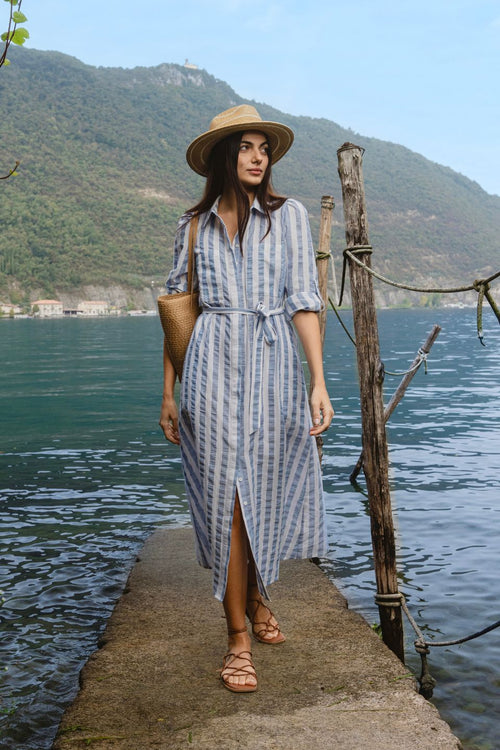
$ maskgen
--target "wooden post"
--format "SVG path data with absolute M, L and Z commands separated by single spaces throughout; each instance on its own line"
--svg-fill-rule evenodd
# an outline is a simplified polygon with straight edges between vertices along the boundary
M 410 383 L 420 366 L 422 359 L 419 351 L 400 383 L 384 410 L 384 420 L 385 424 L 403 397 Z M 435 324 L 421 348 L 421 352 L 428 354 L 441 329 L 439 325 Z M 364 454 L 362 450 L 357 462 L 350 476 L 350 482 L 355 481 L 363 465 Z
M 369 499 L 372 541 L 377 589 L 376 601 L 378 605 L 383 639 L 386 645 L 404 662 L 404 648 L 401 604 L 398 589 L 395 540 L 388 475 L 388 453 L 385 429 L 383 397 L 383 369 L 379 353 L 379 342 L 372 277 L 360 266 L 349 260 L 351 295 L 355 333 L 360 389 L 364 467 Z M 338 151 L 338 169 L 342 187 L 347 248 L 352 248 L 360 261 L 369 266 L 371 250 L 369 243 L 362 166 L 363 149 L 347 142 Z
M 332 213 L 334 206 L 334 201 L 332 196 L 323 196 L 321 203 L 321 217 L 318 247 L 316 258 L 316 262 L 318 277 L 319 291 L 324 303 L 324 310 L 319 312 L 319 319 L 322 351 L 323 349 L 326 330 L 326 313 L 328 301 L 328 272 L 330 253 Z M 317 448 L 320 462 L 321 464 L 323 453 L 323 440 L 320 434 L 316 438 Z

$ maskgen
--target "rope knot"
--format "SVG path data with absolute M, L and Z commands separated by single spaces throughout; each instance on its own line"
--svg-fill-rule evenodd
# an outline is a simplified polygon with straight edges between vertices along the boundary
M 490 289 L 490 285 L 488 281 L 484 279 L 475 279 L 472 285 L 475 291 L 484 293 Z
M 348 257 L 355 260 L 359 263 L 361 262 L 355 258 L 356 254 L 365 253 L 371 254 L 373 250 L 371 245 L 353 245 L 353 246 L 345 248 L 343 252 L 343 263 L 341 287 L 338 306 L 342 305 L 345 283 L 347 264 Z
M 420 639 L 417 639 L 414 643 L 415 649 L 417 653 L 426 655 L 430 653 L 430 649 L 426 643 L 426 642 Z
M 424 371 L 427 376 L 428 368 L 428 353 L 426 352 L 420 347 L 417 353 L 419 357 L 419 364 L 424 363 Z
M 391 607 L 397 608 L 401 606 L 404 599 L 402 592 L 396 591 L 398 592 L 382 594 L 378 593 L 375 596 L 375 602 L 378 606 Z
M 363 253 L 372 254 L 373 250 L 372 246 L 368 244 L 363 245 L 359 244 L 357 245 L 353 245 L 346 248 L 343 252 L 344 257 L 349 257 L 349 254 L 355 255 Z

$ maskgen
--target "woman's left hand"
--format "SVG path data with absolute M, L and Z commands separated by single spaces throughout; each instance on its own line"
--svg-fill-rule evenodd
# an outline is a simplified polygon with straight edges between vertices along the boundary
M 314 386 L 311 392 L 310 399 L 310 403 L 313 426 L 310 430 L 310 436 L 316 436 L 328 429 L 332 421 L 334 414 L 334 410 L 331 404 L 329 396 L 325 386 Z

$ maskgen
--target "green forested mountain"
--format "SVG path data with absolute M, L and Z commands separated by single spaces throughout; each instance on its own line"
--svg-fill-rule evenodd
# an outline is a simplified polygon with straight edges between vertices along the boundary
M 86 285 L 143 287 L 164 278 L 170 266 L 173 234 L 178 216 L 199 197 L 204 181 L 189 170 L 184 157 L 188 142 L 207 127 L 214 113 L 244 101 L 228 85 L 201 71 L 167 63 L 153 68 L 118 69 L 90 67 L 64 54 L 23 49 L 11 50 L 11 66 L 0 71 L 0 110 L 1 114 L 0 173 L 5 174 L 17 158 L 22 162 L 16 177 L 0 182 L 0 300 L 6 300 L 12 292 L 51 295 Z M 357 135 L 327 120 L 288 116 L 266 105 L 257 105 L 263 117 L 288 123 L 296 133 L 295 147 L 275 169 L 275 185 L 278 191 L 301 199 L 310 211 L 313 233 L 317 231 L 322 194 L 335 196 L 334 252 L 339 257 L 343 246 L 343 223 L 336 151 L 347 139 L 365 147 L 364 170 L 374 267 L 400 280 L 437 283 L 466 283 L 500 268 L 500 197 L 489 195 L 476 183 L 401 146 Z

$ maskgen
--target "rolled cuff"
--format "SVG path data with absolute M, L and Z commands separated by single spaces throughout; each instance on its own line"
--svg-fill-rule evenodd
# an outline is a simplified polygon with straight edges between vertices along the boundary
M 171 294 L 188 291 L 187 284 L 187 278 L 185 283 L 180 283 L 178 279 L 176 282 L 171 282 L 167 279 L 165 286 L 165 294 Z
M 290 320 L 299 311 L 306 311 L 319 312 L 323 310 L 325 306 L 321 297 L 318 293 L 310 292 L 298 292 L 286 298 L 284 303 L 285 313 Z

